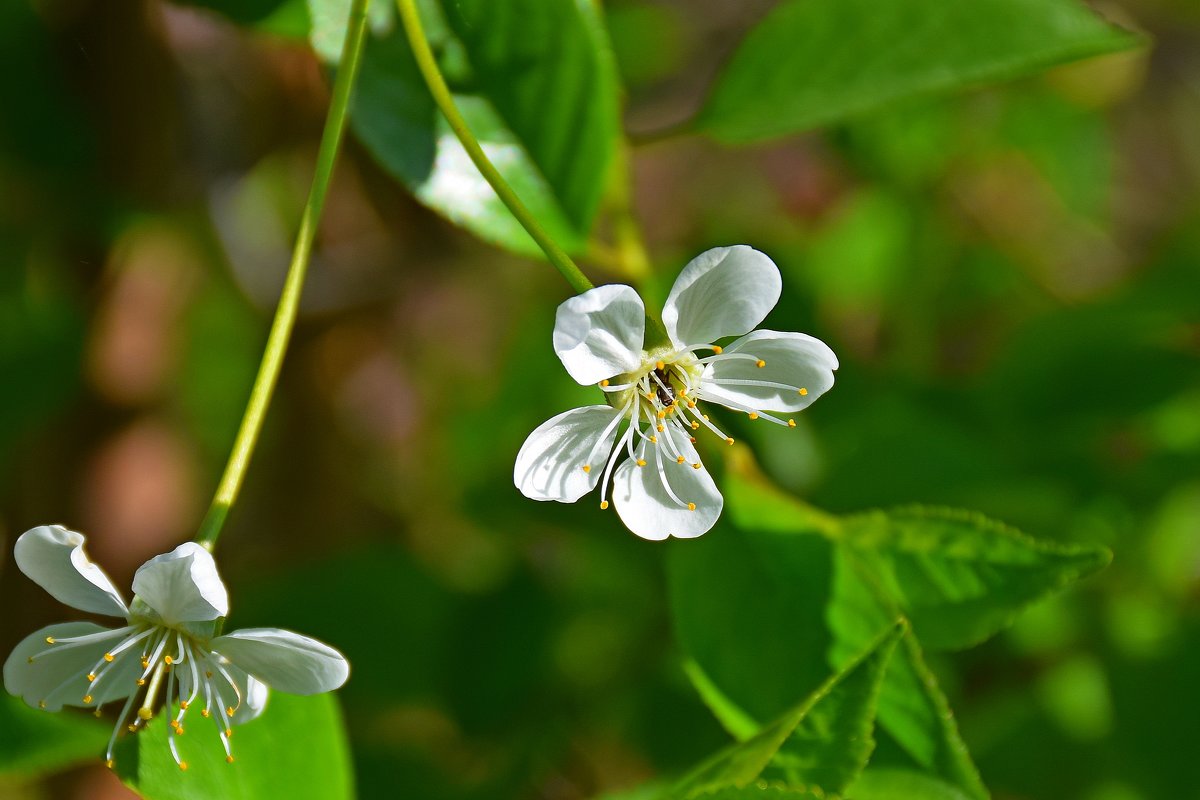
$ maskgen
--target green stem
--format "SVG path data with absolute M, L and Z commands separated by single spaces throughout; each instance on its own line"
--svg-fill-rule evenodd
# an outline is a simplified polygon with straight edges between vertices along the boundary
M 417 64 L 437 105 L 474 164 L 505 205 L 576 292 L 581 293 L 590 289 L 594 286 L 566 253 L 552 240 L 487 157 L 459 111 L 447 86 L 428 43 L 414 0 L 397 0 L 397 5 Z
M 257 375 L 228 462 L 208 511 L 198 531 L 196 541 L 212 551 L 231 508 L 236 501 L 278 379 L 283 360 L 294 325 L 304 280 L 346 121 L 351 93 L 360 62 L 365 39 L 366 13 L 370 0 L 353 0 L 341 57 L 332 92 L 331 102 L 322 135 L 311 189 L 303 214 L 291 262 Z

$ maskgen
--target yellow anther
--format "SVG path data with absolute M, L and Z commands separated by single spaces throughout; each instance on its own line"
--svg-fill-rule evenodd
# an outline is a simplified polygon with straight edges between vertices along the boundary
M 604 379 L 598 384 L 602 387 L 606 387 L 609 386 L 610 382 L 608 379 Z
M 691 428 L 694 430 L 698 430 L 701 424 L 697 421 L 692 421 L 691 424 Z
M 137 731 L 137 726 L 138 725 L 130 723 L 132 724 L 127 725 L 127 730 L 132 733 Z
M 143 669 L 145 669 L 149 667 L 149 661 L 147 658 L 143 657 L 141 660 L 141 665 Z
M 591 465 L 583 465 L 582 469 L 585 473 L 589 473 L 591 469 Z
M 725 442 L 729 445 L 733 445 L 735 440 L 731 437 L 726 437 Z
M 639 467 L 643 467 L 646 465 L 646 461 L 643 459 L 637 459 L 636 464 Z
M 109 758 L 106 762 L 106 767 L 110 769 L 113 769 L 114 765 L 114 760 Z
M 89 694 L 84 696 L 83 701 L 84 705 L 93 703 L 93 696 Z
M 89 683 L 90 682 L 94 682 L 97 676 L 93 673 L 89 673 L 86 677 Z
M 149 708 L 143 707 L 138 709 L 138 714 L 139 718 L 145 721 L 149 721 L 153 716 L 153 712 Z
M 681 388 L 678 393 L 679 397 L 686 397 L 687 388 Z
M 720 354 L 723 352 L 723 348 L 719 346 L 713 345 L 712 349 L 715 354 Z
M 647 392 L 645 396 L 646 398 L 647 399 L 652 401 L 654 400 L 656 396 L 654 392 Z
M 649 436 L 649 441 L 654 444 L 657 444 L 657 437 L 655 436 L 651 436 L 650 438 Z
M 756 367 L 761 368 L 765 367 L 766 361 L 761 359 L 756 361 Z
M 756 420 L 759 418 L 759 414 L 756 412 L 751 412 L 747 415 L 750 420 Z
M 658 424 L 656 427 L 658 432 L 664 432 L 665 428 L 662 424 Z
M 234 708 L 231 706 L 226 707 L 226 712 L 229 717 L 233 716 L 235 712 Z
M 45 700 L 40 700 L 38 704 L 39 708 L 42 709 L 46 709 L 47 705 Z
M 701 469 L 702 465 L 700 462 L 692 463 L 692 467 L 697 470 Z
M 664 362 L 660 360 L 655 362 L 656 369 L 660 371 L 664 370 L 665 366 Z
M 687 404 L 688 408 L 692 409 L 696 408 L 696 403 L 693 401 L 689 400 Z
M 796 423 L 794 419 L 789 419 L 788 422 L 788 426 L 792 428 L 796 428 Z
M 114 659 L 114 655 L 111 653 L 105 653 L 103 657 L 105 661 L 111 663 Z
M 684 456 L 681 455 L 677 457 L 677 463 L 681 464 L 685 463 L 686 460 Z
M 602 511 L 607 509 L 609 505 L 608 501 L 605 500 L 600 503 L 600 507 Z
M 189 702 L 186 700 L 180 700 L 180 709 L 186 711 L 189 707 Z
M 230 764 L 234 763 L 234 757 L 231 755 L 227 755 L 226 760 L 227 763 Z
M 702 415 L 704 419 L 710 421 L 710 419 L 709 415 L 705 414 L 703 415 Z
M 136 682 L 137 686 L 142 686 L 146 683 L 145 679 L 139 678 Z
M 206 671 L 206 677 L 210 679 L 213 677 L 213 673 L 210 671 Z
M 660 409 L 657 413 L 657 418 L 660 419 L 664 419 L 666 415 L 666 410 L 662 409 Z
M 173 664 L 174 662 L 173 658 L 168 655 L 163 658 L 165 664 L 169 666 Z
M 689 511 L 695 511 L 696 509 L 696 504 L 693 502 L 689 502 L 687 506 Z
M 201 710 L 201 716 L 207 719 L 210 715 L 210 710 L 207 708 Z
M 232 737 L 233 731 L 232 729 L 227 727 L 224 732 L 226 739 L 228 739 Z
M 45 636 L 45 642 L 52 645 L 56 643 L 56 642 L 55 638 L 51 636 L 47 636 L 46 638 Z
M 181 771 L 185 771 L 188 769 L 188 765 L 186 761 L 181 761 L 179 764 L 179 769 L 180 767 Z
M 798 391 L 799 395 L 803 396 L 807 396 L 809 391 L 805 388 L 800 388 Z

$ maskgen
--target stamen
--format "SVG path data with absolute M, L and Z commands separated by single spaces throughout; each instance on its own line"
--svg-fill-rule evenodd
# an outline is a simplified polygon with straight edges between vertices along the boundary
M 766 361 L 761 359 L 756 361 L 756 367 L 760 368 L 764 368 L 766 365 Z
M 798 389 L 798 394 L 802 396 L 807 396 L 808 392 L 807 388 L 802 387 Z
M 796 427 L 796 423 L 794 419 L 788 419 L 787 422 L 788 427 L 794 428 Z
M 582 469 L 585 473 L 589 473 L 591 469 L 591 465 L 583 465 Z
M 693 513 L 696 509 L 696 504 L 693 502 L 689 502 L 687 505 L 689 511 L 693 511 Z

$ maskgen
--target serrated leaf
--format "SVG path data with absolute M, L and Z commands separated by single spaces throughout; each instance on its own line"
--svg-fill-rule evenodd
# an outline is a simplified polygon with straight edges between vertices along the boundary
M 878 701 L 878 720 L 916 764 L 930 774 L 941 778 L 974 800 L 986 800 L 988 793 L 960 735 L 948 702 L 926 664 L 915 631 L 904 642 L 890 664 Z M 854 557 L 855 551 L 840 546 L 835 554 L 833 590 L 828 609 L 829 626 L 834 638 L 830 654 L 836 660 L 858 651 L 878 627 L 899 612 L 880 592 L 880 588 Z
M 892 768 L 883 769 L 867 768 L 849 791 L 854 800 L 969 800 L 969 796 L 950 785 L 930 776 L 909 770 Z
M 424 4 L 421 13 L 433 46 L 446 64 L 456 104 L 486 154 L 547 233 L 569 252 L 582 252 L 588 241 L 619 135 L 616 76 L 602 27 L 591 4 L 567 0 L 525 0 L 503 3 L 464 0 L 447 5 L 445 19 L 433 16 L 436 4 Z M 435 106 L 419 72 L 401 26 L 396 22 L 389 31 L 375 25 L 363 59 L 351 120 L 353 130 L 384 169 L 408 187 L 421 202 L 489 242 L 529 256 L 541 252 L 482 177 Z M 314 47 L 328 60 L 336 59 L 330 26 L 313 27 Z M 309 0 L 322 5 L 336 5 L 335 0 Z
M 160 716 L 145 731 L 126 737 L 117 750 L 116 770 L 123 781 L 148 800 L 256 800 L 267 797 L 285 797 L 291 800 L 335 800 L 354 797 L 353 774 L 341 716 L 335 697 L 329 694 L 300 697 L 271 692 L 266 711 L 258 718 L 235 728 L 231 742 L 236 760 L 228 764 L 213 721 L 190 716 L 185 736 L 177 738 L 181 756 L 188 765 L 186 773 L 181 772 L 168 749 L 165 720 Z
M 977 644 L 1010 624 L 1023 607 L 1109 564 L 1111 553 L 1100 545 L 1062 544 L 1036 540 L 979 514 L 957 510 L 915 507 L 884 512 L 876 511 L 844 518 L 840 539 L 869 570 L 899 611 L 909 618 L 922 644 L 933 649 L 961 649 Z
M 908 628 L 903 622 L 893 625 L 841 671 L 832 676 L 805 700 L 751 737 L 720 752 L 688 774 L 668 792 L 667 797 L 683 800 L 732 787 L 745 787 L 761 777 L 769 779 L 780 776 L 789 787 L 819 787 L 826 794 L 844 791 L 864 768 L 874 746 L 872 735 L 878 691 L 894 648 Z
M 774 8 L 747 36 L 717 80 L 693 127 L 729 143 L 757 141 L 839 121 L 901 100 L 1029 75 L 1056 64 L 1137 46 L 1141 39 L 1108 23 L 1077 0 L 974 0 L 966 4 L 933 0 L 786 0 Z
M 825 622 L 832 572 L 832 545 L 821 536 L 779 536 L 727 526 L 716 536 L 708 536 L 671 549 L 669 562 L 670 594 L 676 636 L 693 663 L 689 670 L 704 699 L 730 733 L 742 739 L 816 689 L 828 675 L 827 655 L 832 641 Z
M 1 695 L 0 700 L 0 775 L 33 775 L 56 770 L 86 759 L 100 759 L 111 728 L 91 718 L 69 712 L 51 713 L 31 708 L 16 697 Z

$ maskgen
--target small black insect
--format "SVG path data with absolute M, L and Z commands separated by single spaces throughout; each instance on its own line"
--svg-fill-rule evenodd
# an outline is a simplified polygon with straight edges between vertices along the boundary
M 675 393 L 671 383 L 669 374 L 664 369 L 655 369 L 653 373 L 659 380 L 656 384 L 656 390 L 658 398 L 664 406 L 669 406 L 675 402 Z

